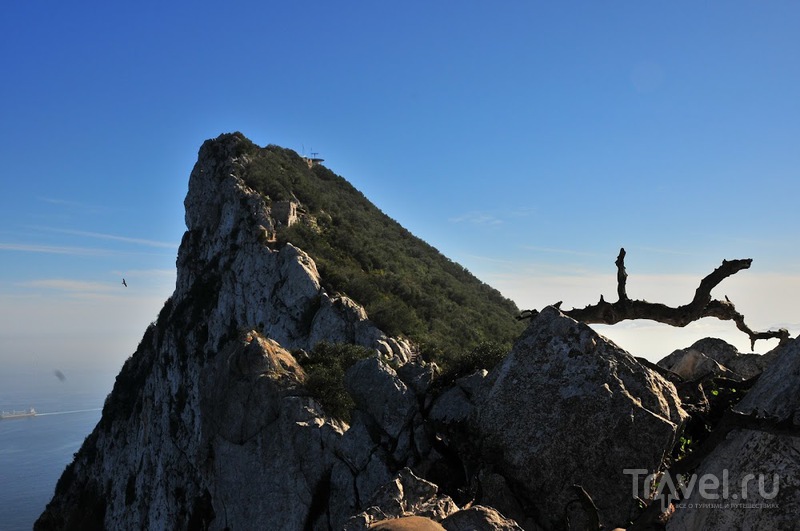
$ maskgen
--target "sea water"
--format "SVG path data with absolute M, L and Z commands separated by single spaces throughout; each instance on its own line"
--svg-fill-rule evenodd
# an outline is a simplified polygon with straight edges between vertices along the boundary
M 102 405 L 114 382 L 114 375 L 104 375 L 49 371 L 0 374 L 0 410 L 25 410 L 32 407 L 39 413 L 33 417 L 0 420 L 0 531 L 31 530 L 35 521 L 53 496 L 56 484 L 63 471 L 100 419 Z

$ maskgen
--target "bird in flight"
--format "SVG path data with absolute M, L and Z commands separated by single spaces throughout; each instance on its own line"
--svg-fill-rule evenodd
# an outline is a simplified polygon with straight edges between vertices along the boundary
M 122 283 L 125 287 L 129 287 L 128 286 L 125 279 L 123 277 L 122 282 Z

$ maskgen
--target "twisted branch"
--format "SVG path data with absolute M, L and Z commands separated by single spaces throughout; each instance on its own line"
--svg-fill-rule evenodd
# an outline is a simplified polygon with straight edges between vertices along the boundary
M 705 317 L 714 317 L 721 320 L 732 320 L 738 328 L 749 336 L 753 349 L 756 340 L 777 338 L 782 343 L 789 339 L 789 332 L 785 329 L 761 332 L 755 332 L 745 324 L 744 316 L 736 310 L 734 305 L 726 296 L 724 301 L 711 299 L 711 291 L 726 278 L 750 267 L 753 259 L 723 260 L 722 264 L 711 273 L 702 279 L 691 302 L 677 307 L 670 307 L 663 304 L 630 299 L 626 292 L 627 275 L 624 264 L 625 251 L 622 247 L 616 260 L 618 285 L 617 289 L 619 300 L 613 304 L 605 301 L 602 296 L 597 304 L 565 311 L 564 314 L 587 324 L 615 324 L 623 320 L 642 319 L 652 320 L 678 327 L 683 327 L 692 322 Z M 521 318 L 527 317 L 523 311 Z

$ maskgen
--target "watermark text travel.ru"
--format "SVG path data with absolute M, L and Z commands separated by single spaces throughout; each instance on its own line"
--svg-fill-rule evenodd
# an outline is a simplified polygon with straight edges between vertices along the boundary
M 632 496 L 636 498 L 651 499 L 660 497 L 663 506 L 674 500 L 687 500 L 697 490 L 700 499 L 705 502 L 709 500 L 746 500 L 756 494 L 760 500 L 772 500 L 778 495 L 779 485 L 779 476 L 775 473 L 772 478 L 762 474 L 746 474 L 741 478 L 738 491 L 731 491 L 729 471 L 724 468 L 721 478 L 714 474 L 705 474 L 701 476 L 693 474 L 687 478 L 679 475 L 676 482 L 669 473 L 659 474 L 648 473 L 646 469 L 624 469 L 622 473 L 632 476 Z M 771 504 L 747 503 L 737 504 L 723 503 L 719 504 L 707 503 L 707 505 L 723 505 L 729 508 L 734 505 L 749 505 L 762 506 Z M 639 477 L 644 477 L 644 497 L 639 490 Z M 704 503 L 694 503 L 696 507 Z M 772 480 L 770 489 L 768 479 Z

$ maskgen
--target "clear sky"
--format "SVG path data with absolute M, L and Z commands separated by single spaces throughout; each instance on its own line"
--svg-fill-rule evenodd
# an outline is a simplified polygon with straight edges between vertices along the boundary
M 689 302 L 700 279 L 726 259 L 753 257 L 753 267 L 724 282 L 715 296 L 729 295 L 754 328 L 785 326 L 796 336 L 800 330 L 800 267 L 798 242 L 800 171 L 800 4 L 793 1 L 637 2 L 607 2 L 149 2 L 7 2 L 0 17 L 0 367 L 32 371 L 87 367 L 113 374 L 128 357 L 174 287 L 176 251 L 184 229 L 182 203 L 197 150 L 205 139 L 238 129 L 259 145 L 276 144 L 307 154 L 315 152 L 393 218 L 517 302 L 521 308 L 537 308 L 561 300 L 567 308 L 616 298 L 614 260 L 621 245 L 628 250 L 629 296 L 674 304 Z M 722 337 L 746 351 L 749 341 L 730 324 L 705 320 L 683 331 L 638 321 L 602 330 L 635 354 L 657 359 L 706 335 Z

